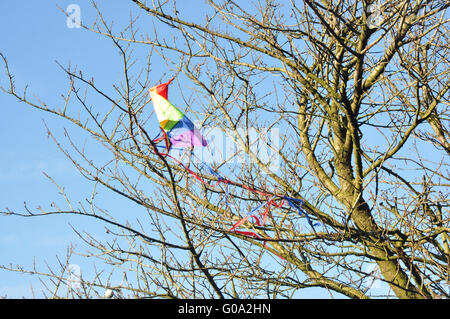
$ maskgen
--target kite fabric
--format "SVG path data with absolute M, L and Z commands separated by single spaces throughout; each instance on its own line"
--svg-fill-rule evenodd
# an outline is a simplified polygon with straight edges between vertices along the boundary
M 162 129 L 166 132 L 170 142 L 173 146 L 178 147 L 203 146 L 207 146 L 207 142 L 200 132 L 188 118 L 178 109 L 168 101 L 168 87 L 173 79 L 172 79 L 167 82 L 153 87 L 149 89 L 154 108 L 159 122 Z

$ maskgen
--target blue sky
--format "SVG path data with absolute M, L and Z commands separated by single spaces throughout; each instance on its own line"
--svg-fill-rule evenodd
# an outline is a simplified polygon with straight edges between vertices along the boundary
M 72 1 L 47 0 L 43 1 L 28 1 L 25 6 L 22 2 L 0 1 L 2 16 L 0 23 L 1 37 L 0 50 L 7 58 L 11 72 L 15 75 L 16 90 L 20 92 L 28 85 L 28 97 L 39 98 L 49 105 L 62 105 L 61 97 L 68 89 L 67 79 L 56 63 L 76 65 L 85 72 L 95 76 L 95 82 L 107 89 L 120 78 L 121 68 L 118 55 L 110 40 L 77 28 L 69 28 L 63 11 L 71 4 L 80 5 L 82 22 L 89 24 L 95 19 L 96 13 L 88 0 Z M 0 97 L 1 116 L 0 121 L 0 134 L 3 138 L 0 160 L 0 208 L 24 212 L 24 201 L 32 211 L 39 206 L 46 208 L 54 201 L 64 206 L 64 202 L 58 194 L 58 189 L 43 173 L 47 174 L 70 195 L 73 202 L 82 201 L 89 196 L 92 186 L 83 179 L 71 163 L 57 148 L 52 139 L 48 138 L 44 121 L 57 138 L 63 138 L 63 131 L 65 127 L 80 141 L 90 141 L 66 121 L 18 102 L 12 97 L 2 93 Z M 101 226 L 82 218 L 76 218 L 72 215 L 34 218 L 0 217 L 0 265 L 20 265 L 27 269 L 32 268 L 34 261 L 39 270 L 46 271 L 46 264 L 53 266 L 58 264 L 58 258 L 64 261 L 68 245 L 73 244 L 78 251 L 83 252 L 83 246 L 71 229 L 71 225 L 80 230 L 92 231 L 101 237 L 104 232 Z M 31 285 L 36 297 L 41 297 L 41 285 L 37 277 L 0 270 L 0 296 L 11 298 L 32 297 Z M 127 22 L 130 11 L 137 12 L 137 8 L 127 1 L 100 1 L 99 6 L 107 19 L 114 18 L 115 23 Z M 102 192 L 105 208 L 113 208 L 109 204 L 113 203 L 115 216 L 130 209 L 130 203 Z M 79 264 L 85 274 L 94 265 L 80 256 L 73 256 L 70 263 Z M 153 74 L 160 76 L 165 72 L 154 64 Z M 6 87 L 7 81 L 2 68 L 0 84 Z M 200 14 L 197 9 L 188 14 Z M 304 297 L 315 296 L 307 292 Z
M 46 0 L 21 2 L 11 1 L 0 1 L 0 10 L 2 17 L 0 23 L 1 37 L 0 50 L 7 58 L 11 71 L 15 76 L 17 90 L 22 91 L 25 85 L 29 85 L 28 93 L 30 97 L 39 97 L 51 106 L 61 103 L 60 95 L 66 92 L 68 87 L 67 79 L 56 64 L 56 60 L 63 65 L 76 65 L 95 74 L 96 81 L 106 81 L 118 77 L 118 70 L 113 67 L 117 62 L 118 56 L 111 53 L 111 42 L 105 39 L 77 28 L 69 28 L 66 23 L 66 16 L 60 11 L 72 3 L 80 5 L 82 20 L 91 22 L 95 17 L 95 13 L 88 0 L 76 1 L 66 1 Z M 0 119 L 0 134 L 3 138 L 0 160 L 0 207 L 24 212 L 24 201 L 31 210 L 40 205 L 48 208 L 52 201 L 62 202 L 55 185 L 43 175 L 43 171 L 49 175 L 71 195 L 74 202 L 82 200 L 89 195 L 89 186 L 63 154 L 58 150 L 54 142 L 47 137 L 44 121 L 58 137 L 62 136 L 63 128 L 71 128 L 69 124 L 49 114 L 35 110 L 2 93 L 0 97 L 0 104 L 2 115 Z M 67 248 L 70 244 L 79 245 L 70 225 L 85 230 L 96 229 L 95 225 L 90 225 L 86 219 L 59 216 L 40 218 L 2 217 L 0 219 L 0 265 L 18 264 L 30 269 L 35 259 L 38 269 L 46 270 L 45 261 L 50 265 L 57 264 L 56 254 L 64 261 Z M 0 270 L 0 296 L 6 296 L 10 298 L 31 297 L 30 285 L 33 285 L 36 296 L 41 296 L 38 278 Z M 124 1 L 108 1 L 107 6 L 100 6 L 106 14 L 121 12 L 128 12 L 135 7 Z M 1 86 L 7 84 L 5 75 L 2 68 L 0 79 Z M 82 258 L 77 256 L 70 262 L 83 264 Z M 120 210 L 121 201 L 114 201 Z M 86 137 L 76 135 L 81 139 Z
M 82 20 L 90 23 L 97 15 L 88 0 L 68 1 L 45 0 L 21 2 L 13 1 L 0 1 L 2 16 L 0 23 L 1 37 L 0 50 L 8 59 L 10 70 L 15 76 L 17 90 L 21 91 L 27 83 L 29 97 L 36 95 L 52 106 L 62 102 L 60 95 L 68 90 L 67 80 L 55 61 L 59 61 L 63 65 L 75 65 L 95 76 L 96 82 L 108 87 L 120 76 L 120 66 L 117 53 L 109 40 L 77 28 L 68 28 L 66 18 L 58 6 L 64 10 L 72 3 L 80 5 Z M 3 138 L 0 159 L 0 210 L 7 208 L 23 212 L 25 200 L 31 210 L 40 205 L 48 207 L 52 201 L 62 203 L 58 190 L 52 182 L 44 176 L 43 172 L 49 175 L 71 195 L 74 202 L 80 201 L 89 196 L 90 187 L 64 155 L 58 150 L 54 142 L 48 137 L 44 123 L 59 137 L 63 137 L 63 128 L 72 128 L 67 122 L 40 111 L 35 110 L 7 95 L 0 93 L 0 134 Z M 57 263 L 56 255 L 64 259 L 68 245 L 73 244 L 82 247 L 72 230 L 70 224 L 79 229 L 101 233 L 101 229 L 86 220 L 69 216 L 60 216 L 40 218 L 0 217 L 0 265 L 18 264 L 31 269 L 35 260 L 39 269 L 46 271 L 46 262 L 50 265 Z M 0 270 L 0 296 L 6 296 L 10 298 L 31 297 L 30 285 L 33 285 L 36 296 L 40 297 L 40 285 L 38 278 Z M 129 1 L 99 1 L 99 6 L 107 18 L 113 17 L 117 21 L 129 19 L 129 10 L 138 11 Z M 104 204 L 113 201 L 116 211 L 129 209 L 129 203 L 105 195 L 103 199 Z M 80 264 L 83 269 L 88 269 L 90 264 L 81 257 L 75 256 L 70 262 Z M 328 297 L 328 293 L 318 294 L 308 290 L 301 297 Z M 74 135 L 81 140 L 87 137 L 75 130 Z M 6 85 L 3 69 L 0 78 L 1 85 Z M 192 14 L 200 12 L 193 7 Z M 153 72 L 164 72 L 156 68 Z

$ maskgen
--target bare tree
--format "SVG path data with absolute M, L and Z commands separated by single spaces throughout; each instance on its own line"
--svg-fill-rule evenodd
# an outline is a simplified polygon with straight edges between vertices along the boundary
M 80 214 L 106 224 L 114 236 L 110 242 L 99 242 L 94 235 L 77 234 L 99 252 L 97 256 L 115 267 L 126 269 L 120 288 L 124 296 L 182 298 L 244 298 L 249 297 L 290 298 L 303 288 L 318 287 L 353 298 L 369 298 L 374 269 L 379 269 L 379 278 L 397 298 L 448 298 L 450 260 L 448 199 L 449 111 L 449 59 L 447 1 L 302 1 L 280 2 L 267 0 L 257 2 L 207 1 L 202 22 L 183 16 L 183 7 L 193 2 L 131 0 L 130 5 L 138 7 L 142 14 L 122 30 L 116 31 L 94 2 L 98 15 L 96 22 L 82 28 L 109 38 L 122 57 L 123 78 L 110 94 L 83 71 L 61 66 L 70 81 L 64 105 L 52 106 L 30 99 L 16 88 L 6 57 L 2 56 L 9 84 L 1 89 L 30 106 L 66 119 L 87 132 L 112 154 L 109 163 L 95 163 L 67 133 L 69 151 L 54 139 L 61 150 L 96 188 L 113 192 L 139 205 L 146 213 L 137 224 L 121 223 L 95 205 L 95 196 L 89 199 L 90 208 L 67 202 L 67 209 L 18 212 L 6 210 L 4 214 L 30 216 L 60 214 Z M 201 119 L 199 126 L 206 133 L 213 128 L 226 132 L 237 148 L 236 155 L 206 165 L 187 151 L 183 165 L 166 156 L 151 137 L 155 127 L 148 102 L 148 89 L 173 74 L 183 89 L 170 94 L 182 94 L 189 116 Z M 91 280 L 84 277 L 74 296 L 93 297 L 102 295 L 100 288 L 108 288 L 100 274 Z M 85 90 L 98 94 L 112 108 L 103 115 L 85 99 Z M 61 262 L 61 272 L 40 273 L 56 279 L 51 296 L 60 296 L 59 284 L 67 282 L 67 263 Z M 255 131 L 260 145 L 266 146 L 280 162 L 275 166 L 253 146 Z M 249 217 L 238 232 L 231 227 L 251 213 L 260 214 L 265 210 L 267 221 L 259 224 Z M 153 59 L 162 59 L 169 70 L 165 75 L 151 73 Z M 147 46 L 151 54 L 145 58 L 132 52 L 136 46 Z M 273 128 L 279 129 L 279 139 L 262 138 Z M 139 26 L 142 21 L 154 25 L 153 31 L 141 32 Z M 168 27 L 172 33 L 158 33 L 162 26 Z M 27 271 L 4 266 L 10 270 Z

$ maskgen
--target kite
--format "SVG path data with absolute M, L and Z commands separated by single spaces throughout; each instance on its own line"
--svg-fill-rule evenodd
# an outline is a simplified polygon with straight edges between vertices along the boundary
M 229 194 L 228 185 L 233 185 L 249 191 L 266 199 L 261 204 L 252 210 L 243 218 L 234 224 L 229 230 L 247 237 L 263 240 L 265 248 L 267 238 L 263 238 L 256 233 L 251 231 L 243 231 L 237 229 L 251 218 L 255 220 L 257 227 L 263 227 L 266 223 L 271 206 L 281 208 L 285 202 L 292 208 L 296 210 L 300 216 L 305 216 L 309 225 L 313 228 L 319 224 L 313 223 L 307 213 L 302 208 L 304 203 L 303 200 L 256 189 L 241 183 L 237 183 L 225 178 L 197 157 L 191 150 L 191 154 L 199 160 L 217 180 L 215 186 L 206 181 L 188 167 L 168 153 L 173 145 L 178 148 L 199 147 L 203 147 L 209 145 L 201 133 L 187 117 L 168 100 L 168 87 L 174 78 L 167 82 L 153 87 L 149 89 L 155 112 L 158 119 L 163 136 L 153 139 L 153 143 L 156 144 L 164 140 L 166 145 L 167 153 L 154 152 L 162 156 L 169 157 L 175 161 L 199 181 L 209 187 L 214 187 L 221 183 L 226 184 L 225 205 L 230 206 L 227 199 Z M 264 205 L 266 207 L 259 219 L 257 213 Z M 276 200 L 282 200 L 278 204 Z
M 161 127 L 167 135 L 171 145 L 182 148 L 194 146 L 206 146 L 207 142 L 200 132 L 188 118 L 178 109 L 168 101 L 168 85 L 172 82 L 173 78 L 167 82 L 153 87 L 149 89 L 155 112 L 159 121 Z

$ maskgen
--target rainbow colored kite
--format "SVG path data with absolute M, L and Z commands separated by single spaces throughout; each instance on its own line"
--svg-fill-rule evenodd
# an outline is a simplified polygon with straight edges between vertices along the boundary
M 266 198 L 259 206 L 253 209 L 245 216 L 233 225 L 229 230 L 244 236 L 262 240 L 267 249 L 266 242 L 270 239 L 262 237 L 255 232 L 246 230 L 236 230 L 242 225 L 252 218 L 256 221 L 257 226 L 264 226 L 267 220 L 271 206 L 280 208 L 286 203 L 297 211 L 300 216 L 304 215 L 315 233 L 314 226 L 321 225 L 318 223 L 313 223 L 308 214 L 302 207 L 304 203 L 302 199 L 290 197 L 261 190 L 239 183 L 234 182 L 221 176 L 218 172 L 210 167 L 206 163 L 201 162 L 217 180 L 215 184 L 211 184 L 205 180 L 177 159 L 169 154 L 170 148 L 172 146 L 184 148 L 198 146 L 207 146 L 207 142 L 200 132 L 188 118 L 184 114 L 168 101 L 168 86 L 173 80 L 173 78 L 167 82 L 153 87 L 149 89 L 150 94 L 159 123 L 164 136 L 154 139 L 152 145 L 156 154 L 173 159 L 176 162 L 200 182 L 210 187 L 214 187 L 221 183 L 226 185 L 225 199 L 225 203 L 229 206 L 227 198 L 229 193 L 228 186 L 233 185 L 249 191 Z M 167 152 L 163 153 L 156 152 L 156 144 L 164 140 Z M 264 205 L 268 205 L 262 215 L 262 223 L 256 214 Z M 191 155 L 195 156 L 191 149 Z M 281 255 L 280 258 L 284 259 Z
M 153 87 L 149 89 L 151 97 L 158 120 L 162 129 L 166 132 L 170 142 L 173 146 L 178 147 L 202 146 L 206 146 L 207 142 L 200 132 L 188 118 L 184 114 L 168 101 L 168 85 L 172 82 L 173 78 L 167 82 Z

